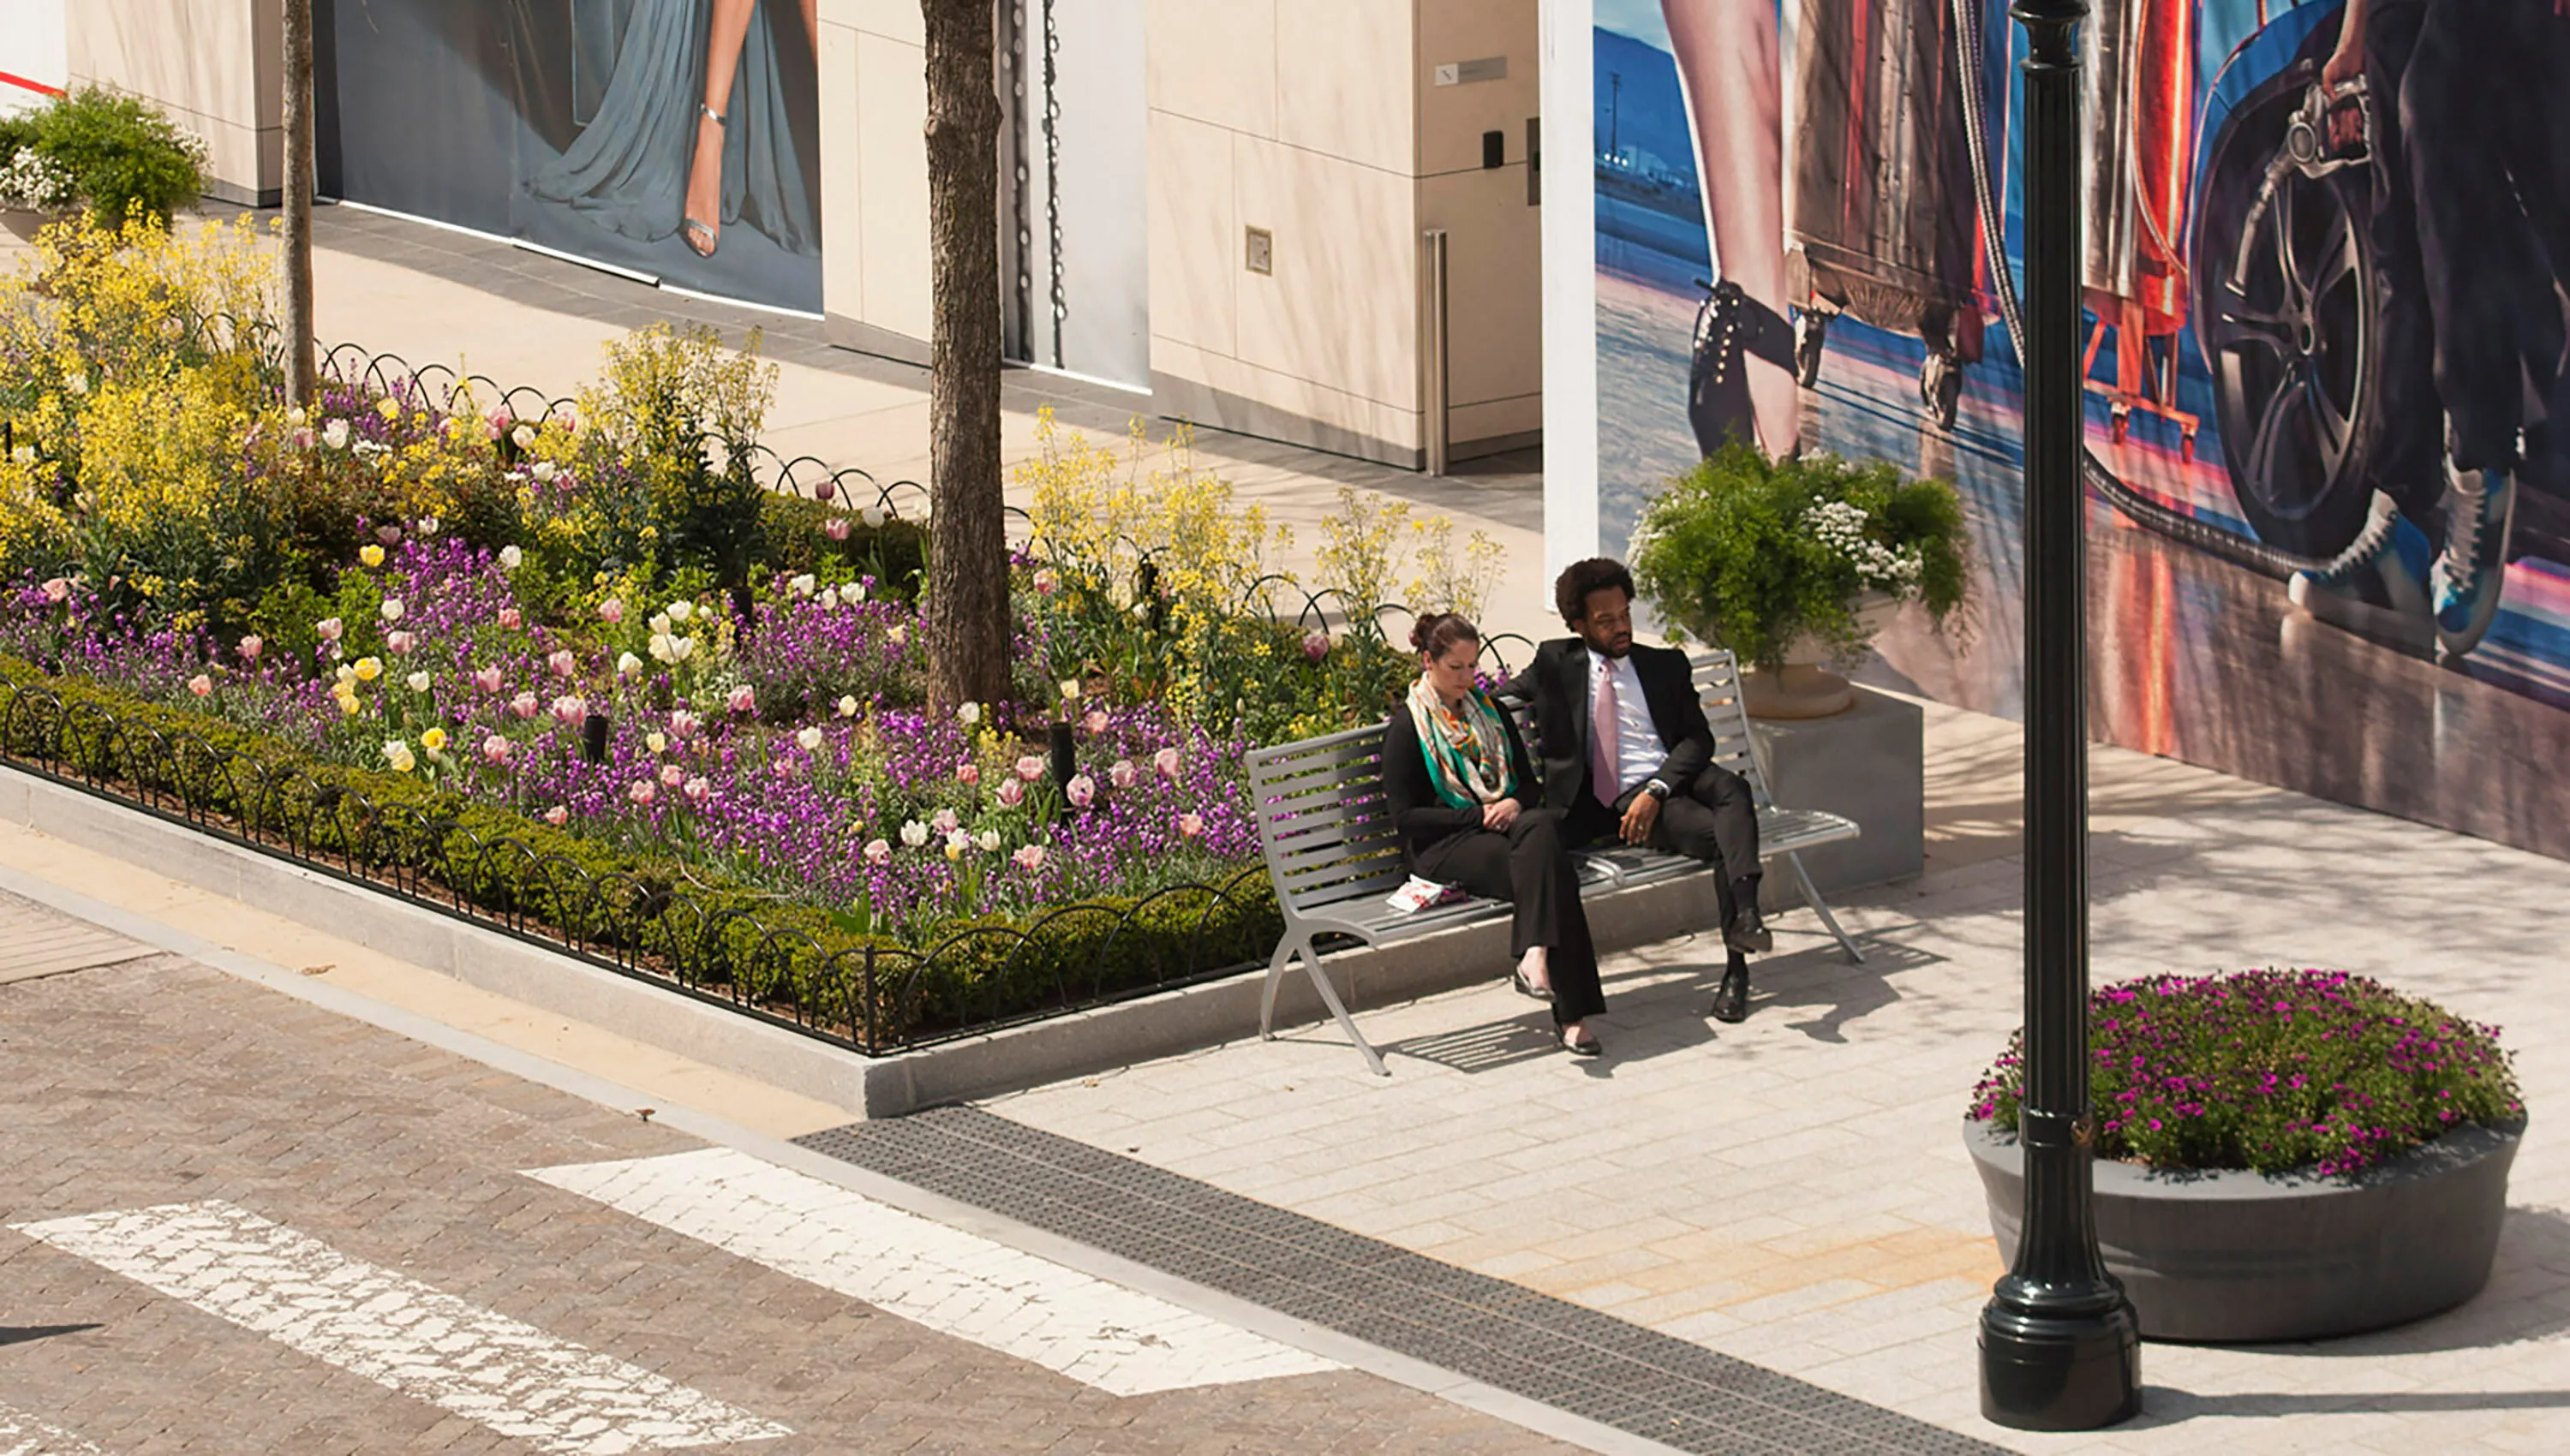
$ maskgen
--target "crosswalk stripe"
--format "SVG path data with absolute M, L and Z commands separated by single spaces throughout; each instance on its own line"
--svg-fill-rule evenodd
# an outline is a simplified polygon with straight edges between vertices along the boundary
M 732 1150 L 715 1148 L 652 1158 L 535 1170 L 529 1176 L 946 1333 L 956 1335 L 1121 1396 L 1332 1370 L 1341 1366 L 1244 1330 Z
M 615 1456 L 646 1449 L 690 1447 L 786 1436 L 790 1431 L 703 1394 L 362 1261 L 226 1202 L 207 1201 L 17 1225 L 20 1232 L 309 1355 L 561 1456 Z
M 4 1404 L 0 1404 L 0 1456 L 105 1456 L 98 1446 L 72 1433 Z

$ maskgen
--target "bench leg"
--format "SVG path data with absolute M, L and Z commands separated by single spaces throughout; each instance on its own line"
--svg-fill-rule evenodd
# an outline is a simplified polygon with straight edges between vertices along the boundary
M 1788 853 L 1787 858 L 1797 878 L 1804 898 L 1839 943 L 1851 963 L 1864 964 L 1864 958 L 1857 945 L 1844 929 L 1816 888 L 1798 853 Z
M 1272 959 L 1262 992 L 1261 1039 L 1273 1040 L 1272 1019 L 1277 986 L 1291 962 L 1299 956 L 1319 996 L 1376 1076 L 1389 1076 L 1389 1070 L 1374 1047 L 1362 1035 L 1328 977 L 1308 938 L 1288 938 L 1280 944 Z

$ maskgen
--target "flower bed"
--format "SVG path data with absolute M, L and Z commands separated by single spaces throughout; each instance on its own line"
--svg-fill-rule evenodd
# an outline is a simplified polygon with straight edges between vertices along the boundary
M 2324 1178 L 2356 1174 L 2467 1124 L 2496 1127 L 2523 1117 L 2513 1072 L 2492 1028 L 2464 1021 L 2431 1004 L 2345 971 L 2265 969 L 2210 976 L 2160 975 L 2099 987 L 2089 1007 L 2092 1100 L 2097 1108 L 2096 1156 L 2166 1169 L 2308 1170 Z M 2014 1132 L 2025 1072 L 2021 1031 L 1976 1086 L 1968 1117 Z
M 878 1051 L 1212 973 L 1266 952 L 1277 930 L 1238 765 L 1250 745 L 1382 713 L 1409 668 L 1373 625 L 1397 562 L 1455 601 L 1496 570 L 1491 552 L 1352 495 L 1322 555 L 1333 576 L 1312 594 L 1266 564 L 1277 535 L 1178 450 L 1124 456 L 1050 432 L 1013 577 L 1015 701 L 927 709 L 917 591 L 928 540 L 869 476 L 786 467 L 756 443 L 773 373 L 702 336 L 649 331 L 611 348 L 602 382 L 573 401 L 544 401 L 334 352 L 331 385 L 308 415 L 279 406 L 256 265 L 239 240 L 66 231 L 46 235 L 36 280 L 0 292 L 0 399 L 12 447 L 0 470 L 1 754 L 254 844 L 384 882 L 400 892 Z M 1337 636 L 1318 608 L 1342 603 Z

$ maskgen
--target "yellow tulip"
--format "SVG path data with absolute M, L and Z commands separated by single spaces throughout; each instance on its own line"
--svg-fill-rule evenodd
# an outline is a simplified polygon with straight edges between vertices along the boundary
M 355 665 L 355 675 L 359 681 L 371 682 L 380 676 L 382 669 L 380 660 L 371 656 L 358 659 Z
M 369 568 L 381 566 L 385 558 L 384 548 L 377 545 L 370 544 L 361 547 L 359 554 L 362 564 Z
M 443 752 L 448 743 L 448 736 L 443 728 L 434 726 L 421 735 L 420 744 L 431 753 Z

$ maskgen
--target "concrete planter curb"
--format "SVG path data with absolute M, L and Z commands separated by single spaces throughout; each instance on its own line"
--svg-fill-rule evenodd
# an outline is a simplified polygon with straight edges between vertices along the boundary
M 2407 1322 L 2454 1306 L 2476 1295 L 2488 1280 L 2505 1212 L 2507 1178 L 2525 1125 L 2495 1128 L 2468 1125 L 2348 1181 L 2238 1171 L 2162 1171 L 2102 1159 L 2094 1163 L 2095 1215 L 2105 1264 L 2131 1296 L 2145 1337 L 2177 1341 L 2264 1342 L 2328 1338 Z M 1983 1183 L 1992 1228 L 2003 1259 L 2017 1248 L 2022 1205 L 2022 1153 L 2015 1138 L 1981 1122 L 1965 1121 L 1964 1138 Z
M 0 767 L 0 822 L 16 823 L 327 932 L 512 1000 L 875 1119 L 1048 1082 L 1256 1036 L 1263 969 L 897 1054 L 874 1057 L 698 999 L 666 983 L 628 976 L 17 770 Z M 1332 953 L 1325 963 L 1352 1011 L 1384 1007 L 1505 975 L 1507 923 L 1500 920 L 1422 937 L 1387 950 Z M 1692 877 L 1589 901 L 1601 952 L 1648 944 L 1714 923 L 1712 883 Z M 1307 981 L 1297 974 L 1280 987 L 1276 1022 L 1280 1029 L 1323 1021 L 1327 1015 Z

